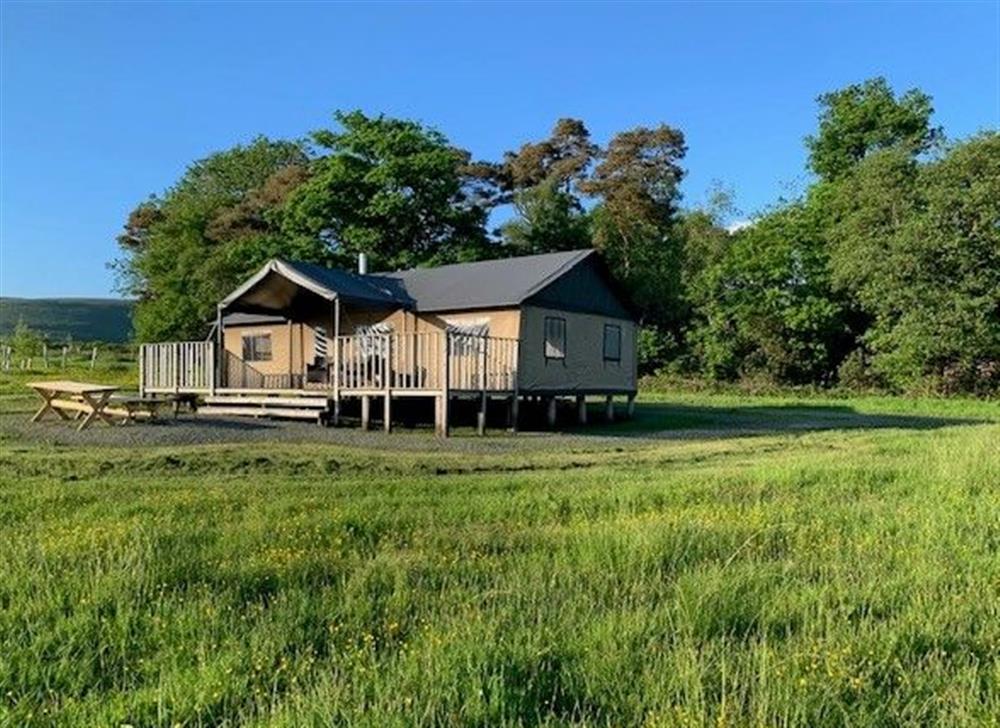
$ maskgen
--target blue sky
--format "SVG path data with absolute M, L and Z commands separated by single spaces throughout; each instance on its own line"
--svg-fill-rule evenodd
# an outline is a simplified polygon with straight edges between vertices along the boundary
M 112 295 L 113 277 L 104 265 L 118 254 L 113 240 L 131 207 L 176 180 L 190 161 L 258 135 L 296 137 L 329 124 L 332 110 L 356 108 L 419 119 L 438 128 L 480 158 L 495 158 L 505 150 L 544 136 L 559 116 L 581 117 L 602 144 L 618 129 L 664 122 L 682 128 L 688 139 L 684 202 L 697 205 L 715 179 L 733 189 L 744 217 L 801 188 L 805 180 L 802 138 L 815 128 L 817 94 L 880 74 L 901 90 L 917 85 L 935 97 L 936 119 L 953 139 L 1000 125 L 1000 1 L 977 2 L 867 3 L 420 4 L 222 3 L 107 4 L 2 2 L 0 35 L 0 294 L 17 296 Z

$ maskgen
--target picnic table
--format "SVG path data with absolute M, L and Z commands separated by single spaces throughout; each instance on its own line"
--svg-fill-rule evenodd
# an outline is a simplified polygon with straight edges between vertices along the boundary
M 109 424 L 113 424 L 112 414 L 106 411 L 112 395 L 120 389 L 116 386 L 69 381 L 28 382 L 27 385 L 43 399 L 43 404 L 30 420 L 35 423 L 51 411 L 67 422 L 73 418 L 67 413 L 72 412 L 76 416 L 85 415 L 77 430 L 83 430 L 98 418 Z

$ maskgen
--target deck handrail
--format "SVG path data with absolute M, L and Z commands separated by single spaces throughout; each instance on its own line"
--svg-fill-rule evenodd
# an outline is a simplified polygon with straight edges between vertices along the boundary
M 217 381 L 215 346 L 213 341 L 183 341 L 175 342 L 145 343 L 141 345 L 139 355 L 139 386 L 141 394 L 152 393 L 211 393 L 215 388 Z
M 452 332 L 429 331 L 342 335 L 334 338 L 334 350 L 328 362 L 325 382 L 306 383 L 305 373 L 266 374 L 231 352 L 223 350 L 220 356 L 213 341 L 167 342 L 144 344 L 140 347 L 140 389 L 141 393 L 214 393 L 216 389 L 293 390 L 312 386 L 332 389 L 337 392 L 388 390 L 457 391 L 512 391 L 516 389 L 519 346 L 519 339 Z

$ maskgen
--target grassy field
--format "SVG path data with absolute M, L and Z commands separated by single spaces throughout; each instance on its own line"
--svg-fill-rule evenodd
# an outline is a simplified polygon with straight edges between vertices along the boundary
M 354 725 L 943 726 L 1000 725 L 1000 405 L 964 401 L 767 398 L 660 393 L 644 396 L 637 421 L 603 429 L 608 438 L 524 437 L 530 447 L 438 452 L 423 433 L 408 436 L 426 451 L 344 446 L 308 442 L 147 448 L 54 446 L 7 434 L 0 457 L 0 725 Z

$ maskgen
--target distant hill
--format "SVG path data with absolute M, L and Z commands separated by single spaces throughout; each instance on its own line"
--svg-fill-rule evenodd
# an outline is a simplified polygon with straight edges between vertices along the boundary
M 20 319 L 31 328 L 47 336 L 50 341 L 60 342 L 70 338 L 75 341 L 101 341 L 116 343 L 128 341 L 132 333 L 131 313 L 133 305 L 130 301 L 118 299 L 79 298 L 28 299 L 24 298 L 0 297 L 0 336 L 10 335 Z

